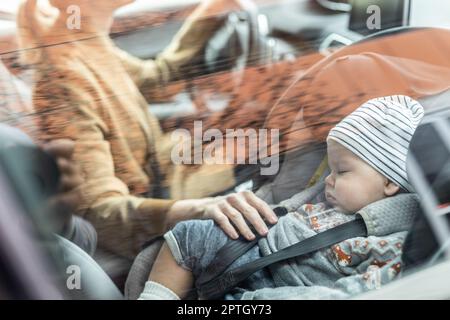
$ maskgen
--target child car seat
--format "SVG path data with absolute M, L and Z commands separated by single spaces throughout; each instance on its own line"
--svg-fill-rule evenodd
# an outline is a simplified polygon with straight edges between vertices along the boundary
M 332 54 L 313 66 L 290 87 L 272 109 L 267 118 L 266 127 L 271 128 L 276 128 L 280 126 L 291 132 L 298 131 L 297 114 L 303 112 L 306 107 L 310 108 L 315 105 L 309 100 L 310 105 L 299 105 L 299 101 L 304 97 L 306 88 L 310 91 L 317 87 L 305 87 L 305 81 L 309 81 L 325 67 L 331 68 L 340 66 L 329 64 L 343 57 L 370 52 L 389 55 L 441 66 L 445 68 L 450 68 L 450 62 L 444 52 L 430 53 L 431 44 L 438 42 L 443 51 L 450 52 L 450 31 L 445 29 L 431 28 L 400 28 L 373 35 L 366 40 L 343 48 Z M 326 127 L 319 131 L 313 133 L 317 135 L 300 136 L 300 140 L 285 138 L 289 141 L 280 141 L 286 150 L 294 150 L 281 163 L 280 171 L 274 180 L 264 185 L 255 193 L 268 203 L 277 203 L 306 188 L 315 172 L 319 169 L 326 152 L 326 145 L 322 136 L 328 132 Z M 125 286 L 127 299 L 136 299 L 142 291 L 162 242 L 160 239 L 144 250 L 137 256 L 131 269 Z M 344 98 L 340 103 L 348 102 L 345 111 L 328 118 L 328 127 L 332 126 L 339 121 L 359 105 L 373 97 L 373 92 L 363 92 L 355 94 L 356 98 L 350 101 Z M 417 99 L 441 92 L 450 87 L 450 80 L 428 87 Z M 286 123 L 285 114 L 292 114 L 292 124 L 289 129 L 281 123 Z M 323 116 L 323 110 L 327 111 L 325 103 L 316 106 L 318 116 Z M 374 95 L 379 96 L 398 93 L 388 91 L 392 88 L 385 88 L 388 92 L 378 91 Z M 321 96 L 315 96 L 315 92 L 307 92 L 310 97 L 320 100 Z M 328 173 L 323 169 L 321 176 L 318 180 L 323 179 Z M 415 48 L 420 45 L 416 50 L 411 50 L 407 44 L 411 44 Z M 414 87 L 416 83 L 409 83 L 409 86 Z M 323 140 L 310 139 L 319 137 Z M 305 117 L 298 121 L 304 121 Z
M 404 271 L 402 277 L 378 290 L 355 297 L 359 299 L 450 299 L 450 293 L 450 258 L 450 149 L 449 145 L 450 115 L 450 90 L 437 95 L 426 98 L 422 102 L 429 110 L 413 138 L 411 144 L 407 167 L 409 179 L 422 199 L 423 213 L 417 216 L 404 244 L 403 255 Z
M 285 154 L 280 166 L 280 171 L 270 186 L 263 188 L 258 195 L 277 203 L 300 191 L 305 188 L 320 162 L 314 155 L 320 158 L 326 151 L 324 141 L 329 129 L 364 102 L 376 97 L 398 94 L 410 95 L 418 100 L 442 92 L 450 87 L 450 61 L 445 53 L 450 51 L 450 30 L 435 28 L 419 28 L 403 27 L 380 32 L 339 50 L 328 56 L 313 66 L 290 86 L 274 106 L 267 117 L 265 128 L 281 129 L 280 148 Z M 357 70 L 364 69 L 363 65 L 370 65 L 370 71 L 378 68 L 379 56 L 388 57 L 390 62 L 406 61 L 400 65 L 390 65 L 389 79 L 382 79 L 385 69 L 373 75 L 368 72 L 362 74 Z M 431 68 L 423 71 L 428 82 L 419 80 L 420 73 L 415 66 Z M 307 170 L 293 170 L 292 167 Z M 315 149 L 306 150 L 305 146 Z M 356 63 L 352 72 L 352 63 Z M 354 77 L 362 77 L 356 81 Z M 304 157 L 308 153 L 309 160 Z M 395 76 L 402 71 L 401 76 Z M 301 165 L 296 167 L 295 162 Z
M 449 143 L 450 121 L 450 90 L 443 93 L 423 100 L 422 102 L 429 110 L 421 125 L 416 131 L 410 146 L 410 151 L 408 157 L 408 176 L 422 200 L 423 214 L 416 217 L 415 223 L 405 242 L 403 260 L 407 269 L 417 268 L 434 258 L 431 262 L 435 262 L 446 253 L 449 258 L 450 222 L 450 150 Z M 439 247 L 441 249 L 436 257 Z

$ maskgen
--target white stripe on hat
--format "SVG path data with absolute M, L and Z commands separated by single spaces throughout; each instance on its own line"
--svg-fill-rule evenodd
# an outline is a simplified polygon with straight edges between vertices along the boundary
M 401 95 L 391 96 L 373 99 L 365 103 L 351 114 L 345 118 L 330 131 L 328 138 L 339 143 L 354 153 L 390 180 L 409 192 L 414 191 L 407 178 L 406 167 L 406 160 L 410 142 L 416 129 L 424 115 L 424 109 L 418 102 L 409 97 Z

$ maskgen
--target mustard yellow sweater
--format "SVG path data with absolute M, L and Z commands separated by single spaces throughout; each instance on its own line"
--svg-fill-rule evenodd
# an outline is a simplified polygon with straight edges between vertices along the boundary
M 153 89 L 177 78 L 183 66 L 196 56 L 203 45 L 221 23 L 217 20 L 200 20 L 191 16 L 168 48 L 156 60 L 142 61 L 118 49 L 108 36 L 101 36 L 75 41 L 68 41 L 41 49 L 41 61 L 36 68 L 36 77 L 33 95 L 34 110 L 38 112 L 38 124 L 41 129 L 39 140 L 66 138 L 76 141 L 74 158 L 80 165 L 86 181 L 82 186 L 83 199 L 78 212 L 94 224 L 98 233 L 100 246 L 120 255 L 131 258 L 137 254 L 144 242 L 158 235 L 152 225 L 158 215 L 165 215 L 175 200 L 149 200 L 144 198 L 154 180 L 154 171 L 149 164 L 151 160 L 158 164 L 175 198 L 202 197 L 205 189 L 220 191 L 232 186 L 234 182 L 231 166 L 201 166 L 191 175 L 187 176 L 182 166 L 174 166 L 170 160 L 171 143 L 169 137 L 163 134 L 156 118 L 148 112 L 148 103 L 142 93 L 151 94 Z M 142 213 L 138 208 L 145 201 L 151 201 L 152 213 Z

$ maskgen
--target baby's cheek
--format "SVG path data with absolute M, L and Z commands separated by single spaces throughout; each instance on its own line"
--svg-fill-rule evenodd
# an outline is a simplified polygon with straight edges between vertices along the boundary
M 336 184 L 336 186 L 339 190 L 339 193 L 344 197 L 351 197 L 354 192 L 357 191 L 358 188 L 357 188 L 349 177 L 341 177 L 339 180 L 339 184 Z
M 339 193 L 337 196 L 339 197 L 339 201 L 344 210 L 348 212 L 353 212 L 359 208 L 361 204 L 365 201 L 366 197 L 366 190 L 364 190 L 364 186 L 362 186 L 352 183 L 351 179 L 343 179 L 339 187 Z
M 373 202 L 377 197 L 376 193 L 377 194 L 376 190 L 371 190 L 366 187 L 367 186 L 361 185 L 353 189 L 351 199 L 352 211 L 356 212 L 357 211 L 368 205 Z

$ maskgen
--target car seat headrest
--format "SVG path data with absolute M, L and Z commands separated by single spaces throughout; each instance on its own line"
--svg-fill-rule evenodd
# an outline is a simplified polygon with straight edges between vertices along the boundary
M 416 217 L 411 231 L 406 239 L 402 258 L 407 269 L 413 267 L 419 266 L 430 259 L 440 249 L 449 252 L 444 247 L 450 237 L 449 215 L 450 211 L 450 146 L 449 141 L 450 133 L 450 90 L 440 94 L 422 99 L 421 102 L 426 109 L 426 114 L 422 123 L 416 131 L 411 142 L 407 162 L 407 168 L 408 178 L 420 197 L 422 209 L 422 213 Z

